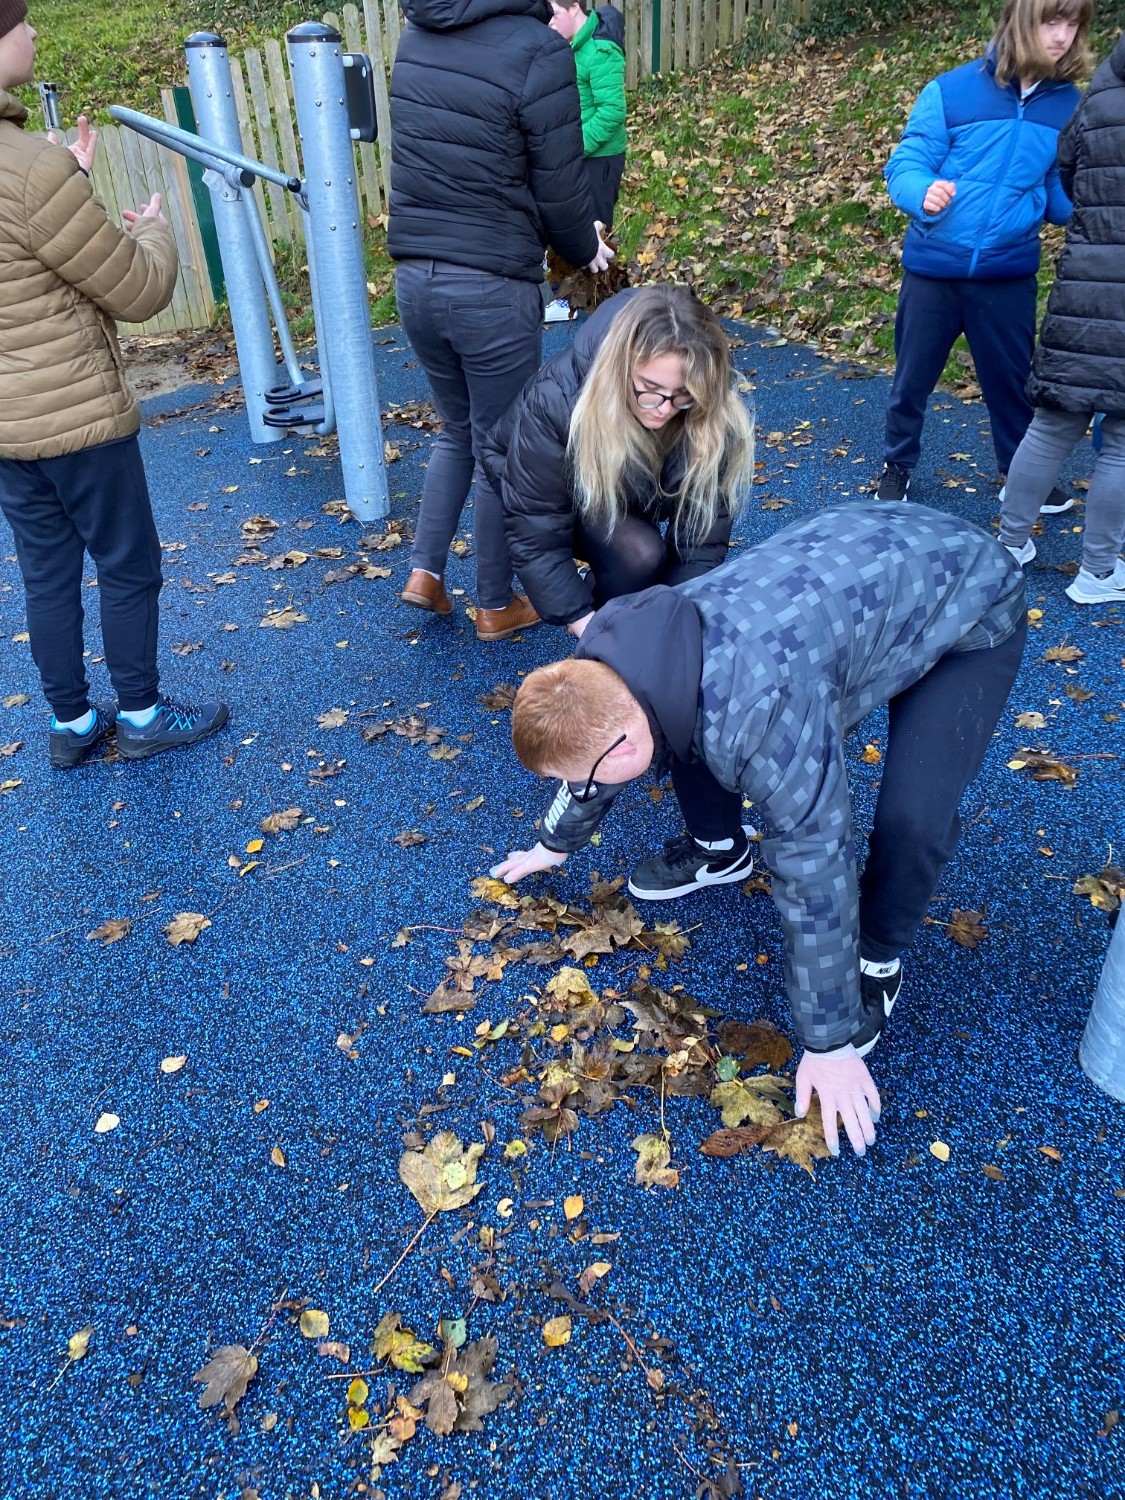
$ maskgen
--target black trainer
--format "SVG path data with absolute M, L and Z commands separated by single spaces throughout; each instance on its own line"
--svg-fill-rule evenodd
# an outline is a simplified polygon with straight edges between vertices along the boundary
M 638 866 L 629 877 L 628 890 L 636 898 L 648 900 L 672 899 L 707 886 L 747 879 L 754 869 L 754 847 L 746 839 L 732 851 L 708 851 L 685 830 L 680 836 L 665 843 L 663 854 Z
M 875 494 L 878 501 L 899 502 L 907 498 L 911 483 L 911 471 L 888 462 L 885 466 L 878 482 Z
M 192 744 L 218 730 L 228 721 L 229 709 L 225 703 L 206 703 L 197 708 L 177 704 L 161 695 L 152 720 L 143 727 L 138 727 L 119 715 L 116 722 L 118 751 L 125 759 L 142 759 L 168 749 Z
M 1067 494 L 1065 490 L 1055 485 L 1040 508 L 1040 515 L 1058 515 L 1069 511 L 1075 507 L 1077 501 Z M 1006 496 L 1006 482 L 999 491 L 998 504 L 1003 508 Z
M 863 972 L 861 965 L 860 984 L 864 1018 L 861 1028 L 851 1040 L 859 1056 L 864 1057 L 874 1048 L 898 998 L 902 983 L 902 964 L 896 961 L 895 967 L 889 975 L 881 977 Z
M 93 704 L 94 722 L 85 733 L 81 734 L 69 729 L 50 727 L 48 749 L 50 764 L 55 767 L 69 769 L 80 765 L 98 744 L 107 736 L 114 732 L 115 714 L 115 705 Z

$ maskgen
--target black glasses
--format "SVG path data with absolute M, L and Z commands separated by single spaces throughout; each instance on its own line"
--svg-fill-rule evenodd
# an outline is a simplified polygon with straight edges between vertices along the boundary
M 638 406 L 645 411 L 657 411 L 666 403 L 670 404 L 674 411 L 685 411 L 690 409 L 696 404 L 694 398 L 689 395 L 671 395 L 663 392 L 640 389 L 633 384 L 633 393 Z
M 626 741 L 628 737 L 624 732 L 599 756 L 591 770 L 584 788 L 581 793 L 574 793 L 574 800 L 584 803 L 590 799 L 594 791 L 595 776 L 600 765 L 612 752 Z

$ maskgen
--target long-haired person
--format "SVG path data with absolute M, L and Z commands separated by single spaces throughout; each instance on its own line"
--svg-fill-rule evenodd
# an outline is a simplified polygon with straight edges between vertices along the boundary
M 486 440 L 484 460 L 501 495 L 514 567 L 541 618 L 581 636 L 594 611 L 607 601 L 660 585 L 677 585 L 707 573 L 726 559 L 732 523 L 753 475 L 753 417 L 737 387 L 728 341 L 713 313 L 685 286 L 657 286 L 620 293 L 602 305 L 579 332 L 572 347 L 546 364 Z M 753 865 L 752 847 L 741 824 L 741 796 L 719 785 L 705 764 L 674 759 L 670 770 L 686 826 L 632 883 L 632 893 L 652 900 L 668 899 L 702 886 L 745 879 Z M 593 774 L 585 788 L 562 783 L 544 825 L 569 815 L 594 789 Z
M 1030 371 L 1035 333 L 1041 223 L 1066 224 L 1072 208 L 1055 166 L 1059 135 L 1080 102 L 1076 81 L 1087 73 L 1090 62 L 1087 43 L 1093 0 L 1008 0 L 985 56 L 935 78 L 921 92 L 885 171 L 890 197 L 911 220 L 903 245 L 903 276 L 895 322 L 896 368 L 886 420 L 883 470 L 876 493 L 880 500 L 904 500 L 919 458 L 926 405 L 958 335 L 966 336 L 988 413 L 999 472 L 1004 476 L 1033 414 L 1024 389 Z M 1073 502 L 1060 490 L 1050 495 L 1043 509 L 1056 513 Z
M 483 461 L 501 497 L 513 564 L 530 601 L 542 618 L 580 635 L 594 609 L 608 600 L 658 583 L 677 584 L 717 566 L 726 556 L 732 523 L 753 474 L 753 419 L 736 385 L 728 340 L 713 312 L 686 287 L 663 285 L 622 292 L 605 302 L 583 326 L 571 347 L 545 364 L 486 438 Z M 579 572 L 576 557 L 589 566 Z

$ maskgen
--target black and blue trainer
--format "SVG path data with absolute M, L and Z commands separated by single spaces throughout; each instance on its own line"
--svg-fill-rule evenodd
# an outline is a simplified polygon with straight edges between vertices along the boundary
M 114 732 L 115 718 L 115 705 L 94 704 L 90 706 L 94 717 L 91 725 L 83 734 L 68 728 L 56 727 L 57 720 L 51 719 L 48 748 L 50 764 L 56 768 L 71 769 L 81 764 L 101 741 Z
M 142 759 L 169 749 L 190 745 L 215 732 L 228 722 L 229 706 L 219 702 L 206 703 L 198 707 L 177 704 L 161 695 L 151 720 L 140 728 L 119 714 L 117 720 L 117 749 L 124 759 Z

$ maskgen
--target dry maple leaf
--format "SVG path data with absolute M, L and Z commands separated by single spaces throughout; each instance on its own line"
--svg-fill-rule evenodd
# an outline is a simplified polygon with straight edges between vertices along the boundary
M 1091 874 L 1079 877 L 1072 887 L 1072 895 L 1085 895 L 1097 909 L 1110 913 L 1117 911 L 1125 900 L 1125 870 L 1118 867 L 1107 866 L 1096 876 Z
M 348 710 L 341 708 L 334 707 L 316 716 L 316 721 L 319 727 L 326 729 L 331 729 L 343 726 L 348 721 Z
M 199 1399 L 200 1406 L 206 1409 L 223 1403 L 226 1411 L 232 1416 L 237 1405 L 245 1395 L 249 1383 L 258 1370 L 258 1359 L 242 1345 L 220 1347 L 208 1363 L 192 1377 L 194 1381 L 205 1382 L 205 1388 Z
M 486 877 L 480 877 L 473 880 L 470 887 L 471 894 L 478 900 L 486 901 L 504 907 L 515 908 L 520 906 L 520 896 L 512 887 L 501 881 Z
M 288 629 L 297 623 L 307 622 L 308 616 L 299 612 L 292 606 L 287 606 L 280 610 L 269 611 L 259 623 L 261 627 L 271 627 L 281 629 Z
M 543 992 L 550 996 L 564 1009 L 586 1005 L 597 999 L 583 971 L 569 966 L 563 966 L 548 982 Z
M 1048 753 L 1026 749 L 1022 749 L 1007 764 L 1008 768 L 1017 771 L 1026 769 L 1036 781 L 1058 781 L 1068 788 L 1073 786 L 1078 776 L 1078 769 Z
M 283 831 L 291 831 L 297 827 L 303 815 L 303 810 L 295 805 L 284 810 L 273 813 L 262 820 L 259 826 L 261 832 L 270 835 Z
M 1024 729 L 1038 730 L 1044 728 L 1047 721 L 1042 713 L 1030 711 L 1024 711 L 1017 714 L 1015 721 L 1015 727 Z
M 506 683 L 499 683 L 487 693 L 480 696 L 477 701 L 491 711 L 496 712 L 510 710 L 514 702 L 517 689 L 513 686 Z
M 1062 662 L 1067 663 L 1082 659 L 1086 656 L 1084 650 L 1077 646 L 1069 644 L 1065 640 L 1062 644 L 1049 648 L 1045 651 L 1042 659 L 1047 662 Z
M 476 1181 L 477 1165 L 485 1149 L 483 1143 L 475 1142 L 466 1149 L 452 1132 L 444 1131 L 434 1137 L 421 1152 L 407 1150 L 398 1163 L 399 1176 L 425 1212 L 430 1215 L 462 1207 L 472 1200 L 484 1185 Z
M 794 1162 L 815 1178 L 813 1161 L 832 1156 L 824 1137 L 823 1123 L 819 1101 L 814 1098 L 806 1118 L 788 1120 L 774 1127 L 762 1143 L 763 1151 L 776 1153 L 780 1158 Z
M 419 1339 L 409 1330 L 402 1327 L 400 1314 L 392 1311 L 382 1318 L 374 1333 L 371 1352 L 378 1360 L 388 1362 L 396 1368 L 410 1374 L 420 1375 L 425 1365 L 435 1357 L 437 1352 L 435 1348 Z
M 132 918 L 121 919 L 109 919 L 87 934 L 87 940 L 98 940 L 104 948 L 128 936 L 132 926 Z
M 724 1127 L 733 1128 L 747 1122 L 769 1126 L 779 1123 L 791 1112 L 791 1082 L 768 1074 L 763 1076 L 717 1083 L 710 1093 L 710 1103 L 720 1109 Z
M 426 842 L 426 836 L 418 830 L 404 830 L 395 836 L 392 841 L 400 847 L 405 849 L 421 845 Z
M 634 1169 L 635 1183 L 650 1188 L 660 1187 L 675 1188 L 679 1185 L 679 1172 L 669 1165 L 671 1154 L 670 1143 L 664 1135 L 642 1134 L 633 1139 L 631 1143 L 638 1156 Z
M 778 1073 L 791 1059 L 793 1052 L 792 1044 L 784 1034 L 769 1022 L 761 1021 L 746 1023 L 728 1020 L 720 1024 L 717 1035 L 720 1046 L 724 1053 L 739 1057 L 744 1067 L 752 1069 L 762 1065 Z
M 212 925 L 211 921 L 205 914 L 190 912 L 178 913 L 163 929 L 170 944 L 175 947 L 185 943 L 194 943 L 201 932 Z
M 486 1336 L 458 1350 L 448 1343 L 443 1353 L 441 1369 L 427 1375 L 410 1390 L 407 1399 L 413 1407 L 426 1407 L 426 1425 L 438 1436 L 448 1435 L 453 1431 L 468 1432 L 481 1430 L 483 1418 L 493 1412 L 508 1395 L 511 1387 L 507 1381 L 493 1382 L 488 1379 L 494 1366 L 498 1346 L 494 1336 Z
M 954 909 L 946 926 L 950 938 L 958 944 L 966 948 L 973 949 L 988 936 L 988 930 L 983 921 L 983 913 L 975 911 L 963 911 Z

